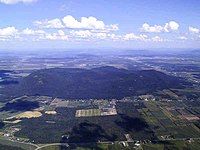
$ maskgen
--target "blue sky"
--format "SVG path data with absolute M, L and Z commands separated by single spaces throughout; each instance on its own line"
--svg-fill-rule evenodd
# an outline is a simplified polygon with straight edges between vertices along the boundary
M 19 49 L 66 48 L 134 48 L 132 49 L 143 48 L 147 49 L 156 48 L 200 48 L 200 0 L 0 0 L 0 49 Z

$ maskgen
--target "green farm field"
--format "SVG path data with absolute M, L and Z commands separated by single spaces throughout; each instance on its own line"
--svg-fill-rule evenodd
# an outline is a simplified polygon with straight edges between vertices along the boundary
M 96 116 L 100 116 L 101 114 L 100 110 L 98 109 L 85 109 L 81 110 L 77 110 L 76 113 L 76 117 L 83 117 Z

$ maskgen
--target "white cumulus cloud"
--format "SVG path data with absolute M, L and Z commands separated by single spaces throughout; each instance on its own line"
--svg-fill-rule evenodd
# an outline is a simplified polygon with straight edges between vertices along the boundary
M 196 33 L 196 34 L 200 33 L 200 29 L 193 27 L 191 27 L 190 25 L 189 30 L 191 33 Z
M 21 34 L 28 35 L 38 35 L 45 34 L 45 31 L 41 30 L 35 30 L 27 28 L 25 29 L 21 32 Z
M 127 33 L 129 34 L 125 34 L 123 38 L 125 40 L 144 40 L 142 41 L 147 40 L 148 36 L 144 34 L 136 35 L 133 33 Z
M 102 32 L 100 29 L 99 32 L 91 30 L 73 30 L 71 31 L 70 32 L 70 37 L 73 39 L 77 39 L 92 40 L 112 40 L 114 41 L 121 40 L 122 36 L 121 35 L 117 35 L 113 33 Z
M 73 17 L 69 15 L 65 17 L 62 20 L 65 25 L 65 27 L 70 28 L 75 28 L 90 29 L 104 29 L 105 27 L 105 25 L 103 21 L 98 20 L 94 17 L 82 17 L 80 22 Z
M 14 27 L 7 27 L 5 28 L 0 28 L 0 37 L 4 37 L 13 36 L 17 34 L 18 32 L 18 30 Z
M 154 42 L 163 42 L 164 40 L 164 39 L 158 36 L 154 36 L 156 37 L 152 37 L 151 40 Z
M 171 22 L 166 23 L 164 27 L 164 30 L 167 32 L 174 31 L 178 30 L 179 26 L 179 24 L 178 23 L 174 21 L 169 21 Z
M 68 40 L 69 39 L 68 34 L 67 36 L 63 30 L 59 30 L 55 33 L 47 33 L 44 38 L 44 39 L 53 40 Z
M 143 32 L 155 33 L 166 32 L 174 31 L 178 30 L 179 26 L 179 24 L 177 22 L 173 21 L 169 21 L 168 23 L 164 23 L 166 24 L 162 26 L 160 25 L 154 25 L 152 26 L 147 23 L 144 23 L 141 28 L 140 30 Z
M 18 31 L 15 27 L 11 26 L 11 27 L 0 28 L 0 41 L 6 41 L 17 38 L 18 36 Z
M 145 23 L 142 25 L 141 31 L 146 32 L 162 32 L 163 31 L 163 27 L 158 25 L 150 26 L 149 24 Z
M 76 31 L 72 30 L 71 32 L 70 30 L 71 35 L 79 38 L 87 38 L 92 36 L 92 32 L 88 30 L 84 30 Z
M 64 28 L 63 24 L 62 24 L 61 20 L 56 18 L 57 19 L 47 20 L 40 21 L 36 21 L 33 23 L 41 28 Z
M 61 19 L 57 18 L 50 20 L 36 21 L 33 23 L 41 28 L 62 28 L 79 29 L 97 30 L 109 30 L 107 31 L 115 30 L 113 31 L 118 30 L 118 26 L 117 24 L 113 24 L 107 25 L 102 21 L 97 19 L 97 18 L 91 16 L 89 17 L 81 17 L 80 21 L 73 17 L 74 16 L 68 15 Z

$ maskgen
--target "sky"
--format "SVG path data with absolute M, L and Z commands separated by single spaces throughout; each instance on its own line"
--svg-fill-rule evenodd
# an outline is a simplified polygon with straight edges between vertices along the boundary
M 200 0 L 0 0 L 0 50 L 5 49 L 59 49 L 66 49 L 75 48 L 79 49 L 94 48 L 144 49 L 161 48 L 193 48 L 197 49 L 200 48 Z

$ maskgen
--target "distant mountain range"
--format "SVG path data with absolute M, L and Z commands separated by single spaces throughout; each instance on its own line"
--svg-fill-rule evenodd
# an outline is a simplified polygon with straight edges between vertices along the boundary
M 88 70 L 89 69 L 65 68 L 61 68 L 45 69 L 36 71 L 19 81 L 19 84 L 15 84 L 6 91 L 11 95 L 17 96 L 24 95 L 45 95 L 55 97 L 74 99 L 104 98 L 122 98 L 126 96 L 130 96 L 149 93 L 164 89 L 171 88 L 182 88 L 185 82 L 179 78 L 173 77 L 157 71 L 153 70 L 149 70 L 133 71 L 111 67 L 101 67 Z

